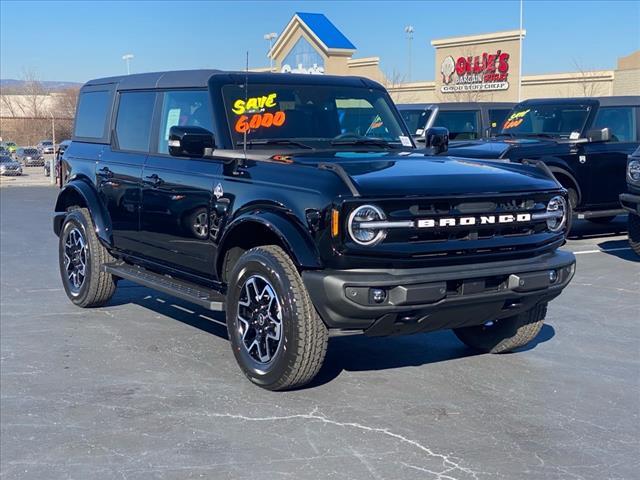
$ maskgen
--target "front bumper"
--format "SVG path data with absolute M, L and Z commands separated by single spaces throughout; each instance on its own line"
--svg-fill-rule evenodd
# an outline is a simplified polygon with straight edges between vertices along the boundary
M 640 215 L 640 194 L 624 193 L 619 195 L 619 199 L 620 203 L 624 209 L 631 213 L 638 215 Z
M 361 330 L 370 335 L 404 334 L 482 324 L 486 322 L 514 315 L 531 308 L 538 303 L 552 300 L 567 286 L 575 272 L 575 256 L 570 252 L 557 251 L 527 259 L 457 266 L 411 269 L 374 270 L 370 269 L 330 271 L 320 270 L 303 272 L 303 281 L 318 312 L 329 328 L 343 330 Z M 375 303 L 372 289 L 384 291 L 384 302 Z M 552 282 L 550 277 L 554 271 L 557 279 Z

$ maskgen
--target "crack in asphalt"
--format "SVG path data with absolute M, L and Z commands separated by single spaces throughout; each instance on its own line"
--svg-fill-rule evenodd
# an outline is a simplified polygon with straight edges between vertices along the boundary
M 459 471 L 471 476 L 474 480 L 478 480 L 478 472 L 463 466 L 456 462 L 452 456 L 435 452 L 428 447 L 416 441 L 397 433 L 391 431 L 387 428 L 373 427 L 353 422 L 341 422 L 330 419 L 318 413 L 317 407 L 310 412 L 305 414 L 294 414 L 281 416 L 251 417 L 239 414 L 223 413 L 206 413 L 207 416 L 219 418 L 228 418 L 247 421 L 263 422 L 301 419 L 317 421 L 327 424 L 344 427 L 350 427 L 370 432 L 379 433 L 397 440 L 412 446 L 428 455 L 429 457 L 441 459 L 445 470 L 438 472 L 425 469 L 406 464 L 410 468 L 416 468 L 435 475 L 437 480 L 456 480 L 456 478 L 446 474 L 449 473 Z

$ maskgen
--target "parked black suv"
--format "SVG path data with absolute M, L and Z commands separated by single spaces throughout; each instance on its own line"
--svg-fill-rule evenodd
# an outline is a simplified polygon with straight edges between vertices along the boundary
M 636 254 L 640 255 L 640 146 L 628 159 L 626 174 L 627 192 L 620 194 L 620 202 L 623 208 L 628 211 L 628 233 L 630 245 Z
M 574 255 L 557 250 L 565 241 L 567 213 L 565 190 L 541 168 L 425 156 L 415 146 L 387 92 L 379 84 L 364 78 L 208 71 L 190 71 L 143 74 L 89 81 L 80 92 L 74 136 L 61 161 L 65 184 L 55 205 L 54 231 L 59 237 L 60 270 L 64 287 L 71 301 L 81 307 L 104 305 L 114 293 L 117 279 L 125 278 L 214 310 L 224 310 L 233 351 L 243 371 L 255 383 L 270 390 L 291 388 L 309 382 L 321 367 L 330 333 L 400 334 L 452 328 L 464 343 L 485 352 L 507 352 L 532 340 L 541 328 L 549 301 L 559 295 L 574 275 Z
M 484 138 L 489 138 L 500 130 L 505 119 L 516 103 L 502 102 L 447 102 L 449 103 L 417 104 L 398 104 L 397 106 L 410 131 L 415 139 L 422 139 L 429 128 L 440 127 L 448 129 L 451 141 L 472 140 Z
M 468 158 L 499 159 L 520 162 L 532 159 L 543 161 L 568 191 L 571 205 L 577 217 L 600 223 L 607 223 L 619 214 L 624 213 L 618 202 L 619 194 L 625 191 L 626 185 L 624 180 L 627 157 L 640 145 L 640 96 L 625 97 L 577 98 L 527 100 L 517 105 L 509 115 L 496 139 L 473 142 L 459 143 L 450 148 L 450 155 Z

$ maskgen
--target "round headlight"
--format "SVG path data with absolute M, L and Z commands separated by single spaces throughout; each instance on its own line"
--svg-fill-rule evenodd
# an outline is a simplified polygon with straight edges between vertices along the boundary
M 627 166 L 627 177 L 632 183 L 636 183 L 640 182 L 640 160 L 630 160 Z
M 386 217 L 381 209 L 372 205 L 362 205 L 353 210 L 350 215 L 348 221 L 348 230 L 351 237 L 356 243 L 365 246 L 372 246 L 378 244 L 385 238 L 387 233 L 386 229 L 367 227 L 366 222 L 373 222 L 384 221 Z
M 547 226 L 550 231 L 555 233 L 561 231 L 565 225 L 567 216 L 567 203 L 563 196 L 554 196 L 548 203 L 546 211 L 550 216 L 547 220 Z

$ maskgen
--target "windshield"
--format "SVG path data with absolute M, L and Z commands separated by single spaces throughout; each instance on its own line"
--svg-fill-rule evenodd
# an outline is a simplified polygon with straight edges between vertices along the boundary
M 414 147 L 385 92 L 376 89 L 322 85 L 257 85 L 249 85 L 247 93 L 242 85 L 227 85 L 222 88 L 232 139 L 235 145 L 242 145 L 246 131 L 248 145 L 255 145 L 295 143 L 299 146 L 316 148 L 342 144 L 386 145 Z
M 43 141 L 42 144 L 44 146 L 51 146 L 52 144 L 52 142 L 50 141 Z
M 11 163 L 12 161 L 11 157 L 7 156 L 0 156 L 0 163 Z
M 400 112 L 411 134 L 416 135 L 423 135 L 426 125 L 431 113 L 431 110 L 419 109 L 411 110 L 407 110 L 403 109 Z
M 591 109 L 590 105 L 566 104 L 543 105 L 527 104 L 516 106 L 507 117 L 503 125 L 501 134 L 519 136 L 547 136 L 561 138 L 579 138 L 584 127 Z
M 34 155 L 38 153 L 38 150 L 36 149 L 24 149 L 24 154 L 30 155 Z

